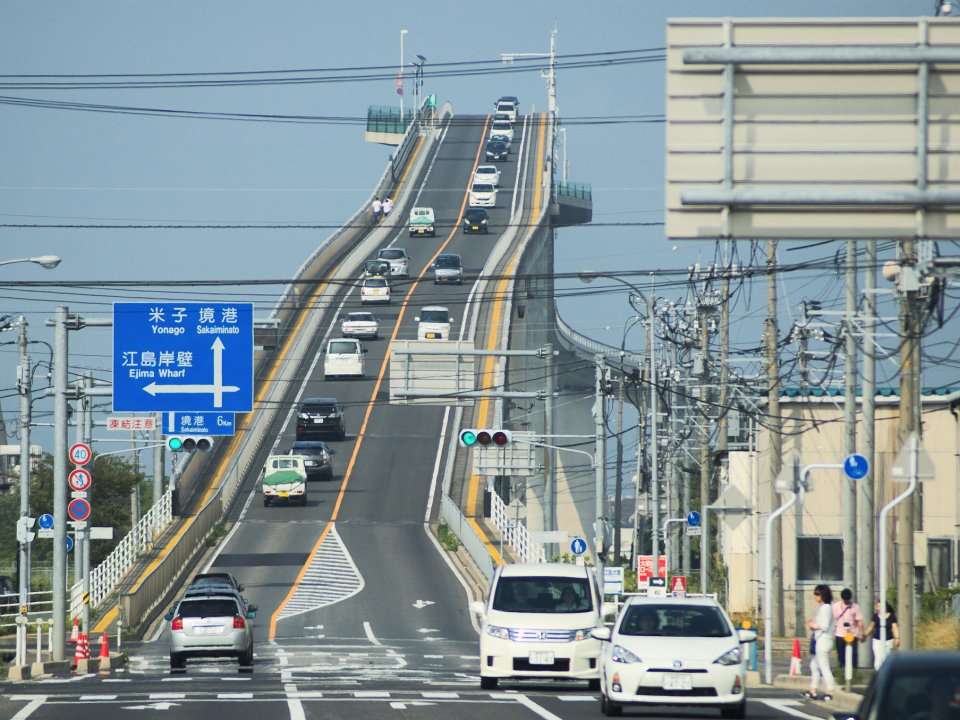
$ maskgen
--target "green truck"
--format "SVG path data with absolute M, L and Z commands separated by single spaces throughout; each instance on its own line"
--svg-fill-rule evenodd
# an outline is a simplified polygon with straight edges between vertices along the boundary
M 435 238 L 435 218 L 434 209 L 427 207 L 413 207 L 410 213 L 408 224 L 409 235 L 412 237 L 416 235 L 428 235 Z
M 268 506 L 275 501 L 285 501 L 291 504 L 295 503 L 305 507 L 307 503 L 307 490 L 306 486 L 307 476 L 304 456 L 294 455 L 270 455 L 264 465 L 261 487 L 263 498 L 263 506 Z

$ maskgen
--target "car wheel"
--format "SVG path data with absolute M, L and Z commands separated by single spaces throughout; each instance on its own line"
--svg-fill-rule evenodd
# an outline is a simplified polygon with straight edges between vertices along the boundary
M 304 494 L 301 498 L 300 503 L 300 505 L 305 507 L 307 504 L 307 495 L 305 492 Z
M 588 689 L 591 691 L 600 691 L 601 687 L 599 678 L 597 678 L 588 680 Z
M 242 653 L 238 657 L 238 663 L 241 669 L 246 668 L 252 669 L 254 662 L 254 658 L 253 647 L 251 646 L 248 650 Z
M 345 430 L 344 429 L 340 429 L 337 434 L 336 438 L 341 441 L 345 440 L 346 436 Z
M 181 653 L 174 653 L 170 652 L 170 667 L 171 671 L 178 670 L 185 670 L 186 664 L 186 657 Z
M 746 702 L 745 699 L 738 704 L 731 706 L 726 706 L 721 708 L 721 718 L 727 718 L 740 719 L 746 717 Z
M 481 676 L 480 681 L 480 685 L 481 689 L 488 690 L 492 690 L 497 688 L 498 684 L 498 678 L 486 677 Z
M 607 699 L 605 695 L 601 694 L 601 710 L 602 714 L 609 717 L 618 716 L 622 714 L 623 709 L 622 705 L 613 702 Z
M 264 496 L 263 499 L 263 506 L 267 508 L 270 504 L 270 499 L 268 496 Z

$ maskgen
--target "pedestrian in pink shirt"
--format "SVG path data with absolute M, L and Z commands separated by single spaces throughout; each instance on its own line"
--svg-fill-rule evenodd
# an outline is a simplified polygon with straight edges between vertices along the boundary
M 848 588 L 844 588 L 841 592 L 841 600 L 832 605 L 832 611 L 835 624 L 835 644 L 841 669 L 845 664 L 845 649 L 847 644 L 845 638 L 848 633 L 852 635 L 854 639 L 852 645 L 852 657 L 853 667 L 857 668 L 858 654 L 858 639 L 862 636 L 864 627 L 864 618 L 860 606 L 853 601 L 852 591 Z

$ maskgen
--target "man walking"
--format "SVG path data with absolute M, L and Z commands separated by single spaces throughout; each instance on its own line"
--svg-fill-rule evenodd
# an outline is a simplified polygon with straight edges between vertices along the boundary
M 381 217 L 382 213 L 382 204 L 379 197 L 375 197 L 372 203 L 372 212 L 373 222 L 375 223 L 379 221 Z
M 845 664 L 847 642 L 845 638 L 849 634 L 853 636 L 852 649 L 852 664 L 855 669 L 858 665 L 858 639 L 863 635 L 864 625 L 864 618 L 859 604 L 853 602 L 852 590 L 845 588 L 841 592 L 841 600 L 833 604 L 832 609 L 835 625 L 835 644 L 839 661 L 839 665 L 842 669 Z

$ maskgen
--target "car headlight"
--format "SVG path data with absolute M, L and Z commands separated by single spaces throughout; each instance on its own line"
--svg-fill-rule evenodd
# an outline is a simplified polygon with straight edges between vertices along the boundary
M 486 625 L 486 632 L 490 635 L 499 639 L 505 640 L 509 640 L 509 629 L 505 627 L 490 625 Z
M 585 640 L 590 638 L 590 634 L 594 627 L 588 627 L 590 628 L 579 629 L 575 631 L 574 637 L 574 641 L 580 641 Z
M 627 664 L 638 663 L 642 662 L 640 658 L 627 649 L 619 645 L 614 645 L 611 652 L 611 662 Z
M 299 418 L 302 419 L 309 419 L 310 416 L 306 413 L 299 413 Z
M 486 218 L 485 218 L 481 220 L 481 224 L 482 224 L 486 225 L 488 221 L 487 220 Z
M 742 663 L 742 652 L 739 646 L 730 650 L 719 657 L 713 663 L 726 666 L 736 665 Z

